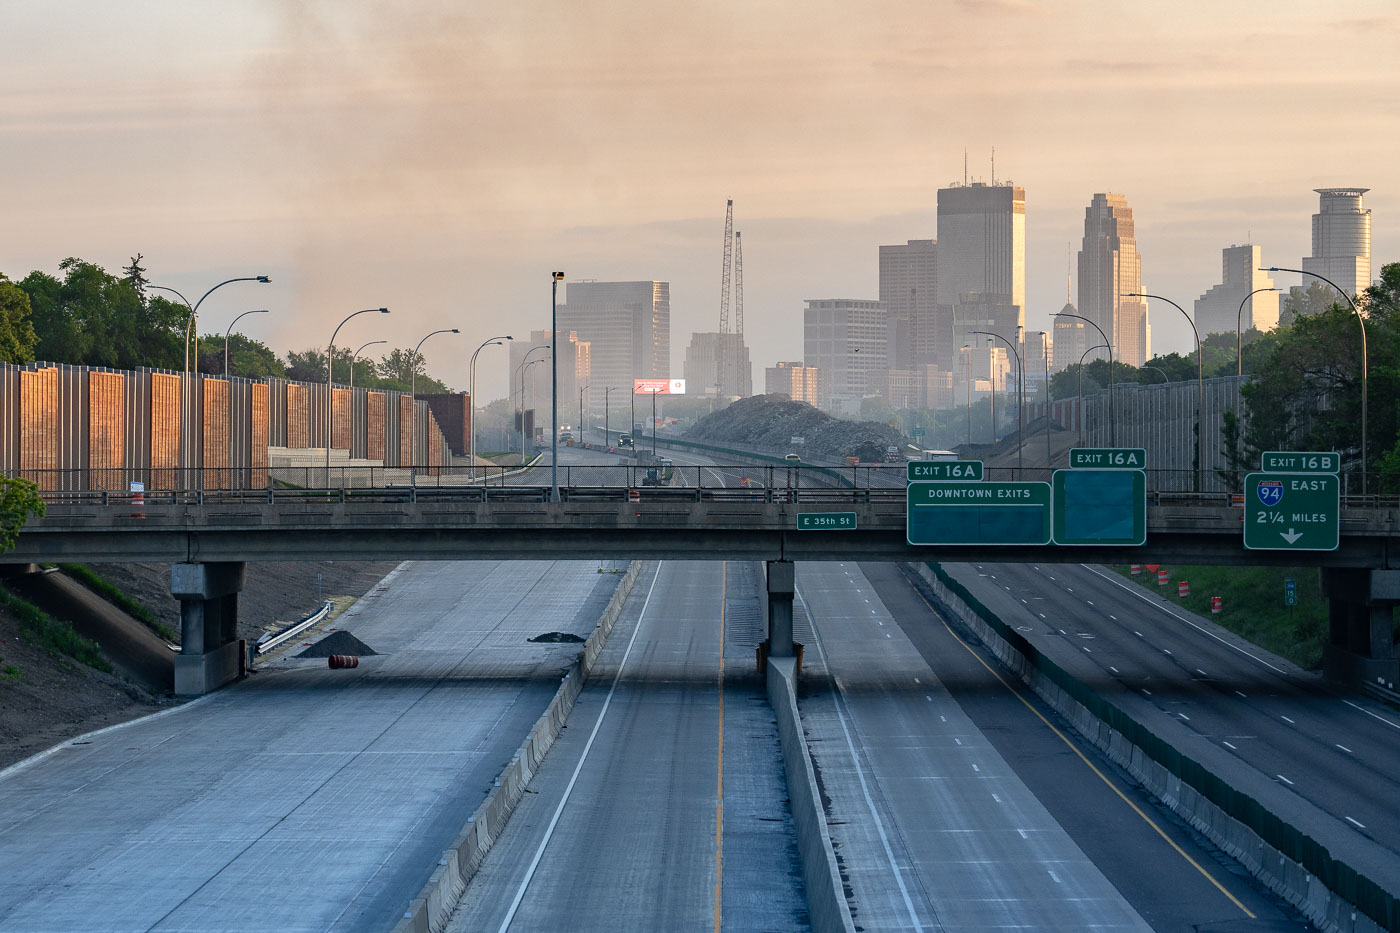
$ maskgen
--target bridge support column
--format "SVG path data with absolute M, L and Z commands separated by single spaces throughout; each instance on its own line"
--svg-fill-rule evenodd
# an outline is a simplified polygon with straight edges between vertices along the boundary
M 793 607 L 795 591 L 795 565 L 791 560 L 767 561 L 768 655 L 772 657 L 790 657 L 794 655 L 793 629 Z
M 1324 650 L 1324 673 L 1328 678 L 1356 685 L 1374 684 L 1395 690 L 1400 681 L 1400 661 L 1396 657 L 1393 623 L 1394 606 L 1400 605 L 1400 571 L 1345 568 L 1321 568 L 1323 594 L 1329 601 L 1329 638 Z
M 237 601 L 244 582 L 245 565 L 240 562 L 175 563 L 171 571 L 171 593 L 181 604 L 182 651 L 174 661 L 174 693 L 183 696 L 202 695 L 235 680 L 243 674 L 243 649 L 237 637 Z

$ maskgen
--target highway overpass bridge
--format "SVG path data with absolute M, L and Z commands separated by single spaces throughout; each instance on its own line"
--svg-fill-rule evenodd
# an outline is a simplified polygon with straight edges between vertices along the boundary
M 1245 551 L 1239 511 L 1226 496 L 1164 493 L 1149 497 L 1147 543 L 1140 547 L 991 546 L 912 546 L 907 542 L 904 488 L 836 488 L 793 485 L 779 488 L 729 485 L 676 487 L 569 486 L 561 490 L 562 502 L 550 502 L 547 487 L 460 485 L 431 488 L 223 491 L 151 493 L 138 502 L 122 494 L 69 492 L 47 496 L 45 516 L 31 520 L 0 564 L 153 561 L 173 563 L 172 593 L 182 604 L 183 650 L 177 666 L 177 693 L 204 693 L 238 676 L 244 653 L 235 642 L 237 604 L 246 562 L 298 560 L 628 559 L 753 560 L 769 563 L 769 621 L 773 655 L 791 653 L 792 561 L 1127 563 L 1318 566 L 1331 604 L 1330 671 L 1346 679 L 1398 679 L 1392 630 L 1393 607 L 1400 603 L 1400 510 L 1369 502 L 1341 510 L 1341 546 L 1335 551 Z M 799 515 L 814 513 L 854 513 L 855 529 L 838 531 L 800 530 Z

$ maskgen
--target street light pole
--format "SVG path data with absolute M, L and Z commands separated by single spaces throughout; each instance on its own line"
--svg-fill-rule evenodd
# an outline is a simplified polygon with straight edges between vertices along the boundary
M 1021 361 L 1021 357 L 1011 342 L 998 334 L 976 330 L 972 330 L 968 332 L 1000 340 L 1007 345 L 1017 362 L 1018 380 L 1018 479 L 1021 475 L 1023 470 L 1024 424 L 1024 394 L 1025 372 Z
M 1052 468 L 1053 464 L 1052 459 L 1050 428 L 1051 421 L 1050 410 L 1049 359 L 1049 352 L 1047 348 L 1050 335 L 1045 330 L 1036 332 L 1041 338 L 1041 350 L 1044 366 L 1045 418 L 1045 434 L 1047 454 L 1047 468 Z
M 231 278 L 214 285 L 192 304 L 177 290 L 168 286 L 148 285 L 150 289 L 168 291 L 176 295 L 190 309 L 184 343 L 185 360 L 182 399 L 184 409 L 182 413 L 182 472 L 187 473 L 183 479 L 188 485 L 188 471 L 191 466 L 191 456 L 194 437 L 190 422 L 194 401 L 194 391 L 191 378 L 190 363 L 190 334 L 194 333 L 196 364 L 197 368 L 197 310 L 214 291 L 233 282 L 254 281 L 265 284 L 272 282 L 269 275 L 257 275 Z
M 482 349 L 489 345 L 504 345 L 504 341 L 512 341 L 513 337 L 508 334 L 489 338 L 480 345 L 473 353 L 470 359 L 469 370 L 469 428 L 468 448 L 469 458 L 469 476 L 474 478 L 475 472 L 475 412 L 477 399 L 475 391 L 475 369 L 477 356 Z
M 1114 362 L 1112 346 L 1106 335 L 1096 323 L 1086 317 L 1061 311 L 1056 313 L 1055 317 L 1069 317 L 1083 321 L 1094 327 L 1103 341 L 1102 347 L 1095 347 L 1091 349 L 1107 348 L 1109 358 L 1109 372 L 1110 446 L 1116 447 L 1116 413 L 1115 384 L 1113 366 Z M 1082 425 L 1083 417 L 1081 392 L 1081 445 L 1082 443 Z M 1081 367 L 1084 357 L 1087 352 L 1081 356 Z
M 1084 358 L 1091 352 L 1098 349 L 1109 349 L 1105 343 L 1088 348 L 1081 355 L 1078 372 L 1079 405 L 1078 409 L 1079 435 L 1079 444 L 1082 448 L 1084 442 L 1084 428 L 1083 381 Z
M 1167 373 L 1163 370 L 1157 367 L 1144 364 L 1141 368 L 1143 369 L 1155 371 L 1162 375 L 1164 383 L 1165 384 L 1171 381 Z
M 355 312 L 347 316 L 334 330 L 328 347 L 327 372 L 325 441 L 326 439 L 325 470 L 325 484 L 329 488 L 329 479 L 330 457 L 332 441 L 333 395 L 333 357 L 335 340 L 339 330 L 343 325 L 354 317 L 366 313 L 375 313 L 388 314 L 389 310 L 385 308 L 371 308 Z
M 1236 348 L 1237 352 L 1237 376 L 1242 374 L 1242 313 L 1245 305 L 1256 294 L 1269 291 L 1278 292 L 1282 290 L 1274 287 L 1256 289 L 1248 293 L 1241 302 L 1237 314 Z
M 551 354 L 552 376 L 551 380 L 552 390 L 552 399 L 551 422 L 552 427 L 551 446 L 551 502 L 560 502 L 560 494 L 558 484 L 557 457 L 558 435 L 558 381 L 557 352 Z M 557 323 L 557 292 L 558 284 L 564 277 L 564 273 L 556 270 L 552 275 L 552 292 L 551 331 L 556 342 L 559 337 Z
M 610 415 L 609 400 L 610 392 L 619 387 L 605 387 L 605 429 L 604 446 L 611 449 L 610 434 L 610 426 L 609 413 Z
M 417 450 L 418 446 L 416 431 L 416 371 L 418 367 L 419 350 L 425 341 L 435 335 L 443 333 L 457 334 L 461 332 L 456 328 L 435 330 L 424 336 L 416 346 L 409 360 L 411 372 L 411 390 L 410 463 L 410 486 L 416 485 L 416 466 L 418 458 Z
M 1121 297 L 1139 297 L 1164 301 L 1170 304 L 1183 314 L 1191 328 L 1195 339 L 1198 368 L 1198 393 L 1196 410 L 1195 453 L 1196 461 L 1195 492 L 1201 492 L 1203 484 L 1203 456 L 1202 420 L 1204 395 L 1203 386 L 1203 351 L 1199 331 L 1190 315 L 1179 305 L 1165 297 L 1143 293 L 1127 293 Z
M 231 374 L 229 368 L 229 338 L 233 327 L 241 317 L 251 314 L 262 313 L 269 313 L 267 309 L 257 309 L 243 312 L 235 317 L 226 331 L 224 345 L 224 358 L 223 375 L 228 378 Z
M 525 380 L 528 367 L 532 362 L 542 362 L 543 360 L 532 361 L 528 358 L 539 350 L 552 350 L 552 345 L 540 345 L 527 350 L 520 365 L 516 367 L 516 371 L 519 375 L 521 391 L 520 393 L 521 403 L 519 410 L 519 429 L 521 436 L 521 455 L 523 464 L 525 445 Z M 511 397 L 513 400 L 514 394 L 512 389 Z
M 581 444 L 584 440 L 584 425 L 583 402 L 583 395 L 586 390 L 591 388 L 591 384 L 579 387 L 579 428 L 578 439 Z
M 354 368 L 355 360 L 362 351 L 369 346 L 387 343 L 387 340 L 378 340 L 368 342 L 359 347 L 352 355 L 350 362 L 350 372 L 349 385 L 352 390 L 354 387 L 354 383 L 355 373 Z
M 1288 272 L 1309 275 L 1326 282 L 1342 295 L 1347 301 L 1355 315 L 1361 330 L 1362 359 L 1361 380 L 1362 420 L 1361 441 L 1362 476 L 1362 495 L 1367 494 L 1367 473 L 1369 466 L 1367 451 L 1368 425 L 1367 402 L 1368 359 L 1367 340 L 1364 320 L 1351 296 L 1334 282 L 1318 273 L 1295 269 L 1288 269 L 1280 267 L 1271 267 L 1260 271 L 1277 272 Z

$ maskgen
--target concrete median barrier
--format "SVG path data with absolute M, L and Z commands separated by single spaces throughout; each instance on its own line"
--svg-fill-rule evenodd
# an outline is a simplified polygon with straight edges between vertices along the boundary
M 600 654 L 644 565 L 639 561 L 631 562 L 594 630 L 564 677 L 552 700 L 495 782 L 495 786 L 468 820 L 453 843 L 446 849 L 421 892 L 411 901 L 396 928 L 394 933 L 437 933 L 445 928 L 460 897 L 505 826 L 543 760 L 562 729 L 595 661 Z

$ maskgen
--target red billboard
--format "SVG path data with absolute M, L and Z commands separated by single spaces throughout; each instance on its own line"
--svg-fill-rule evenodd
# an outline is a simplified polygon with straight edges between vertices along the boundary
M 643 378 L 634 380 L 634 394 L 655 395 L 685 395 L 685 379 L 655 378 Z

